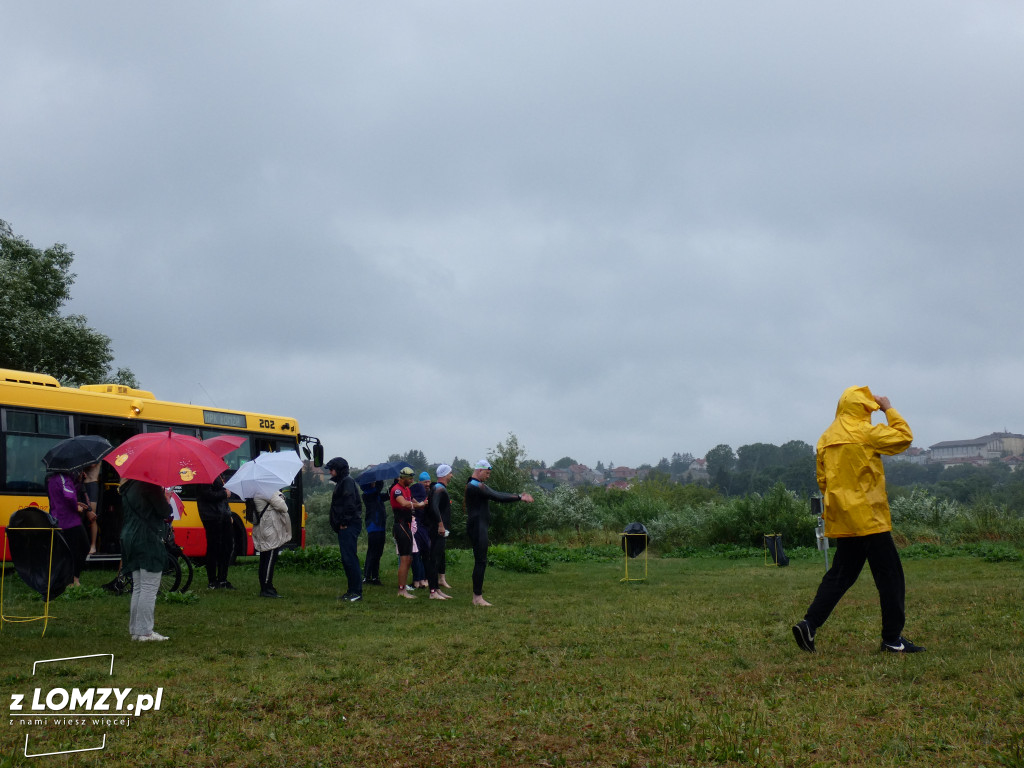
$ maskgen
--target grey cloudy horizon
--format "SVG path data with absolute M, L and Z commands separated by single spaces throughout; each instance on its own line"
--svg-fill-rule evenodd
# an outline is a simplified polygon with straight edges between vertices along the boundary
M 39 248 L 63 241 L 75 254 L 72 310 L 111 338 L 117 359 L 159 398 L 290 416 L 357 467 L 417 448 L 435 462 L 479 458 L 513 432 L 532 458 L 638 465 L 686 451 L 701 457 L 714 446 L 818 440 L 846 386 L 868 384 L 908 418 L 918 447 L 1000 431 L 1024 432 L 1019 404 L 1024 358 L 1019 329 L 1024 180 L 1024 8 L 1010 2 L 869 4 L 641 2 L 178 3 L 168 6 L 118 2 L 84 5 L 64 1 L 4 6 L 0 69 L 0 217 Z

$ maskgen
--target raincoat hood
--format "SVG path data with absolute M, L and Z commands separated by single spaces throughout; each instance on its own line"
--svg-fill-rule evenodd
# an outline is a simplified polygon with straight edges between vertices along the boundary
M 819 448 L 837 445 L 868 442 L 868 435 L 872 428 L 871 414 L 880 408 L 868 386 L 854 386 L 846 389 L 841 396 L 837 406 L 835 419 L 821 437 L 818 444 Z
M 331 478 L 332 481 L 337 482 L 349 474 L 350 468 L 347 460 L 341 457 L 335 457 L 328 461 L 323 467 L 328 470 L 334 469 L 336 473 L 336 476 Z
M 818 441 L 816 455 L 816 478 L 823 495 L 825 527 L 825 535 L 830 538 L 869 535 L 891 531 L 892 526 L 881 456 L 898 454 L 910 446 L 913 433 L 898 411 L 891 406 L 885 411 L 886 423 L 872 425 L 872 413 L 880 408 L 869 388 L 861 386 L 847 388 L 840 398 L 835 418 Z

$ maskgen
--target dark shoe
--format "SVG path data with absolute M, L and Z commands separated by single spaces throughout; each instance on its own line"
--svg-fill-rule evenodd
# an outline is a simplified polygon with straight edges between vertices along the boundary
M 793 634 L 797 644 L 802 650 L 812 653 L 816 652 L 814 638 L 814 632 L 806 620 L 802 620 L 792 627 Z
M 264 589 L 260 591 L 259 597 L 268 598 L 279 598 L 280 596 L 276 591 L 269 589 Z
M 903 654 L 923 652 L 927 649 L 923 647 L 915 644 L 901 636 L 896 642 L 892 643 L 883 641 L 880 650 L 883 652 L 897 654 Z
M 221 589 L 222 588 L 221 584 L 212 582 L 208 584 L 208 589 L 213 590 Z
M 349 601 L 352 596 L 352 593 L 347 592 L 339 598 L 337 599 L 340 601 Z
M 237 588 L 232 585 L 229 581 L 221 582 L 218 588 L 222 589 L 231 590 L 236 590 Z
M 346 599 L 350 602 L 357 602 L 362 600 L 362 593 L 351 593 Z
M 379 578 L 369 580 L 368 584 L 376 586 L 383 586 L 383 584 Z

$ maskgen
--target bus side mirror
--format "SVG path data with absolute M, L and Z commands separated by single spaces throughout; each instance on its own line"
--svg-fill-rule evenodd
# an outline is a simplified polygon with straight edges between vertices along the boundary
M 324 448 L 322 443 L 316 443 L 313 447 L 313 465 L 318 468 L 323 466 L 324 462 Z

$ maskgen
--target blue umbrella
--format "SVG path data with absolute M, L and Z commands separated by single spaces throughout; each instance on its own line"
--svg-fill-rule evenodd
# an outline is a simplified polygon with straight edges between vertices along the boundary
M 392 461 L 378 464 L 370 467 L 365 470 L 355 479 L 361 488 L 368 489 L 377 481 L 384 481 L 398 477 L 401 470 L 406 467 L 412 468 L 410 463 L 403 461 Z

